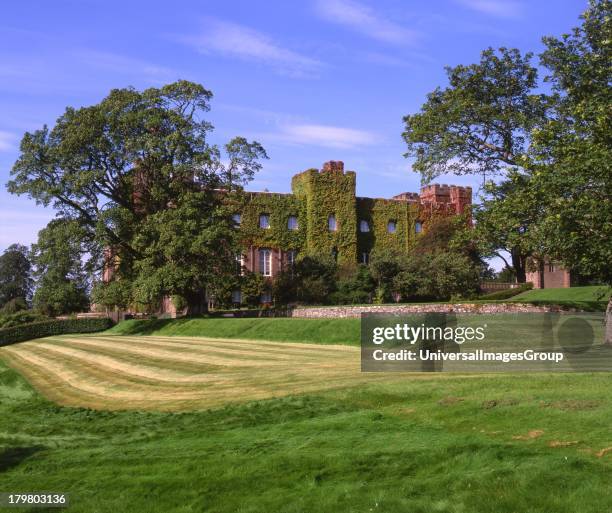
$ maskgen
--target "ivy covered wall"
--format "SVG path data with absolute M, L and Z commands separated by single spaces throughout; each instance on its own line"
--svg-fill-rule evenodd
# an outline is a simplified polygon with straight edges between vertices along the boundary
M 325 164 L 322 170 L 310 169 L 296 175 L 292 179 L 292 194 L 268 193 L 245 193 L 241 202 L 236 203 L 235 210 L 241 214 L 240 234 L 245 247 L 274 248 L 284 251 L 297 250 L 299 255 L 328 256 L 335 252 L 339 263 L 351 263 L 360 262 L 364 252 L 369 253 L 376 248 L 387 248 L 402 251 L 408 251 L 418 236 L 415 225 L 419 221 L 425 232 L 433 217 L 455 215 L 457 207 L 448 201 L 448 186 L 432 186 L 425 189 L 431 200 L 422 202 L 416 193 L 405 193 L 394 199 L 356 197 L 356 174 L 351 171 L 344 171 L 342 163 L 332 161 Z M 461 201 L 471 201 L 471 192 L 460 188 L 455 188 L 455 194 L 461 193 Z M 298 218 L 298 230 L 290 230 L 288 224 L 290 215 Z M 269 228 L 260 228 L 260 215 L 269 215 Z M 335 216 L 336 231 L 329 230 L 329 216 Z M 369 231 L 362 232 L 359 225 L 362 220 L 368 223 Z M 389 232 L 389 221 L 395 221 L 395 232 Z

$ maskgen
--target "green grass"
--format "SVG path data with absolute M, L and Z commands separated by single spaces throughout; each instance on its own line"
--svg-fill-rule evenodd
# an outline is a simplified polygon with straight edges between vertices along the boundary
M 62 491 L 70 494 L 70 512 L 316 512 L 361 512 L 570 513 L 611 511 L 612 503 L 609 486 L 612 469 L 612 453 L 599 452 L 611 445 L 612 400 L 609 393 L 612 380 L 608 374 L 516 375 L 427 380 L 399 379 L 393 383 L 375 383 L 349 388 L 228 406 L 214 410 L 186 413 L 109 412 L 56 406 L 41 397 L 17 373 L 0 362 L 0 491 Z
M 145 320 L 130 320 L 121 322 L 106 332 L 107 334 L 128 335 L 193 336 L 220 338 L 236 338 L 285 342 L 297 342 L 327 344 L 336 344 L 359 345 L 360 341 L 360 319 L 307 319 L 285 318 L 186 318 L 181 319 Z
M 604 311 L 611 293 L 611 289 L 604 286 L 584 286 L 582 287 L 540 289 L 535 289 L 521 293 L 509 300 L 515 302 L 525 302 L 544 305 L 556 304 L 590 311 Z

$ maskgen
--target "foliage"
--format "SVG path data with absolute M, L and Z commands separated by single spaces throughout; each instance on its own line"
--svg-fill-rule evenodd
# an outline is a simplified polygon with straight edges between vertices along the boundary
M 54 316 L 67 313 L 83 311 L 87 309 L 89 305 L 87 275 L 82 263 L 82 258 L 89 246 L 87 242 L 88 233 L 77 222 L 63 219 L 57 219 L 50 222 L 44 229 L 39 232 L 37 243 L 32 246 L 31 258 L 35 269 L 34 275 L 37 281 L 36 290 L 33 297 L 33 306 L 48 316 Z
M 92 318 L 88 319 L 69 319 L 61 320 L 57 319 L 23 324 L 17 326 L 0 329 L 0 346 L 7 345 L 32 339 L 55 335 L 74 333 L 85 333 L 102 331 L 107 329 L 112 325 L 112 321 L 107 318 Z
M 268 285 L 261 274 L 248 271 L 245 271 L 240 281 L 240 287 L 243 299 L 243 302 L 250 306 L 255 307 L 259 306 L 261 301 L 261 295 L 265 292 Z
M 225 273 L 218 270 L 228 268 L 233 237 L 229 219 L 224 223 L 215 222 L 222 216 L 221 195 L 212 190 L 234 191 L 249 180 L 260 167 L 259 159 L 267 157 L 259 143 L 249 143 L 243 138 L 232 139 L 225 147 L 228 160 L 223 160 L 221 151 L 206 140 L 213 127 L 204 119 L 213 94 L 200 85 L 185 81 L 179 81 L 159 88 L 151 88 L 141 92 L 131 88 L 114 90 L 98 104 L 77 109 L 68 108 L 51 130 L 46 127 L 22 137 L 20 156 L 12 170 L 9 191 L 18 194 L 27 194 L 43 205 L 54 205 L 61 218 L 76 222 L 91 242 L 88 253 L 100 270 L 104 247 L 112 253 L 105 263 L 112 268 L 116 279 L 134 283 L 120 286 L 122 294 L 117 296 L 117 286 L 109 285 L 111 292 L 96 293 L 107 305 L 116 297 L 118 307 L 131 303 L 145 306 L 158 303 L 164 295 L 183 295 L 195 311 L 202 306 L 205 287 L 212 280 L 224 280 Z M 173 233 L 164 223 L 180 230 Z M 158 237 L 163 243 L 153 244 Z
M 325 256 L 332 255 L 336 250 L 338 263 L 346 263 L 351 264 L 357 261 L 356 248 L 357 244 L 356 228 L 357 224 L 356 213 L 355 172 L 327 171 L 319 171 L 315 169 L 311 169 L 294 176 L 292 180 L 292 188 L 296 198 L 301 202 L 302 212 L 299 219 L 306 219 L 307 227 L 306 253 L 310 256 Z M 330 231 L 328 227 L 328 219 L 330 215 L 335 215 L 337 231 Z
M 530 131 L 542 122 L 546 109 L 545 95 L 533 94 L 537 84 L 537 70 L 531 64 L 532 53 L 522 54 L 516 49 L 500 48 L 498 52 L 489 48 L 482 52 L 480 63 L 446 68 L 449 85 L 446 89 L 437 88 L 427 96 L 427 101 L 417 114 L 405 116 L 405 130 L 403 134 L 408 150 L 405 156 L 417 158 L 412 168 L 421 174 L 426 182 L 444 173 L 489 175 L 497 173 L 507 166 L 523 166 L 525 154 L 528 148 Z
M 335 277 L 337 268 L 335 261 L 329 256 L 325 255 L 318 258 L 314 256 L 304 256 L 297 261 L 294 267 L 294 275 L 296 291 L 296 301 L 308 304 L 324 304 L 330 300 L 330 295 L 336 288 Z
M 393 278 L 392 287 L 404 298 L 414 298 L 447 300 L 452 297 L 471 298 L 477 294 L 480 280 L 478 267 L 466 256 L 451 252 L 439 252 L 432 255 L 413 255 Z
M 239 231 L 241 244 L 245 247 L 253 246 L 260 248 L 278 248 L 284 251 L 293 250 L 303 250 L 305 246 L 305 235 L 306 219 L 304 210 L 301 206 L 301 202 L 294 196 L 285 194 L 267 193 L 245 193 L 235 199 L 234 211 L 242 216 Z M 292 230 L 288 229 L 288 216 L 298 216 L 298 230 Z M 259 223 L 261 214 L 269 215 L 270 226 L 266 229 L 260 228 Z
M 410 258 L 400 251 L 383 248 L 377 248 L 372 253 L 370 263 L 370 272 L 376 286 L 375 293 L 375 302 L 380 303 L 389 302 L 392 298 L 392 293 L 396 291 L 396 287 L 394 285 L 394 281 L 396 277 L 409 263 Z
M 31 265 L 27 249 L 24 245 L 14 244 L 6 249 L 0 257 L 0 308 L 11 300 L 20 298 L 27 302 L 30 299 L 32 290 Z
M 610 74 L 610 63 L 612 59 L 612 26 L 611 5 L 609 0 L 591 0 L 589 7 L 582 17 L 582 25 L 559 39 L 552 37 L 543 38 L 547 49 L 541 55 L 542 64 L 551 72 L 546 78 L 551 84 L 557 99 L 554 112 L 548 123 L 535 132 L 532 152 L 535 163 L 533 176 L 525 195 L 543 202 L 546 207 L 538 223 L 537 239 L 541 246 L 542 253 L 551 257 L 583 276 L 589 276 L 603 283 L 612 284 L 612 199 L 612 147 L 610 136 L 612 132 Z
M 533 284 L 529 282 L 530 283 L 523 283 L 516 287 L 497 291 L 479 296 L 479 299 L 492 300 L 502 300 L 511 298 L 516 296 L 533 288 Z
M 8 328 L 30 323 L 48 320 L 48 317 L 34 310 L 22 310 L 17 312 L 11 313 L 4 312 L 0 313 L 0 328 Z
M 507 179 L 497 184 L 493 181 L 487 182 L 484 189 L 485 195 L 481 203 L 474 208 L 475 227 L 471 235 L 481 253 L 487 256 L 496 256 L 502 259 L 507 267 L 513 268 L 517 283 L 525 283 L 529 257 L 541 251 L 535 236 L 536 226 L 543 213 L 543 204 L 540 197 L 528 197 L 523 193 L 529 185 L 529 176 L 515 171 L 509 171 Z M 504 251 L 510 255 L 510 262 L 504 255 Z
M 19 297 L 13 299 L 9 301 L 0 308 L 0 315 L 8 315 L 16 313 L 28 309 L 28 306 L 24 298 Z
M 329 301 L 333 304 L 361 304 L 371 302 L 372 297 L 372 293 L 375 283 L 370 271 L 370 268 L 366 265 L 361 264 L 356 266 L 349 266 L 339 269 L 336 284 L 336 290 L 330 294 Z

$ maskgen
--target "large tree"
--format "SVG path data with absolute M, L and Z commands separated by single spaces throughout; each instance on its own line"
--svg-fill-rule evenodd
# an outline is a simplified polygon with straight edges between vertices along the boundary
M 522 54 L 516 49 L 500 48 L 497 52 L 490 48 L 482 52 L 480 63 L 445 68 L 449 83 L 446 88 L 437 88 L 427 96 L 427 101 L 418 113 L 404 117 L 405 127 L 403 137 L 407 144 L 406 157 L 415 158 L 413 169 L 422 175 L 423 181 L 428 182 L 437 176 L 448 173 L 463 174 L 479 174 L 483 176 L 497 174 L 509 167 L 522 167 L 525 163 L 530 131 L 541 124 L 546 112 L 547 103 L 545 95 L 536 93 L 537 81 L 537 69 L 531 65 L 532 53 Z
M 47 227 L 39 232 L 37 243 L 32 246 L 31 256 L 35 271 L 36 289 L 33 298 L 33 307 L 50 316 L 86 310 L 89 305 L 88 290 L 88 276 L 82 260 L 87 251 L 89 234 L 76 221 L 61 219 L 50 221 Z
M 26 133 L 21 143 L 21 155 L 13 167 L 9 190 L 17 194 L 27 194 L 43 205 L 52 205 L 62 219 L 72 220 L 85 230 L 92 241 L 89 255 L 100 264 L 106 247 L 106 265 L 111 265 L 116 280 L 122 280 L 121 286 L 109 285 L 112 291 L 121 290 L 121 294 L 99 293 L 109 306 L 116 296 L 116 304 L 124 306 L 126 301 L 154 303 L 166 295 L 183 294 L 195 311 L 203 304 L 207 280 L 224 279 L 220 269 L 233 270 L 232 254 L 226 249 L 236 243 L 230 223 L 216 223 L 223 212 L 223 194 L 238 194 L 241 187 L 260 167 L 259 160 L 267 155 L 258 143 L 236 137 L 225 146 L 226 159 L 220 148 L 207 142 L 212 126 L 205 118 L 213 94 L 201 85 L 185 81 L 179 81 L 159 88 L 152 88 L 141 92 L 131 88 L 114 90 L 98 104 L 77 109 L 68 108 L 50 131 L 46 126 L 32 133 Z M 168 223 L 179 231 L 173 234 L 162 223 Z M 152 269 L 164 269 L 166 275 L 152 274 Z M 165 244 L 151 244 L 159 235 Z M 194 239 L 194 232 L 205 232 Z
M 606 0 L 592 0 L 582 19 L 581 25 L 559 39 L 551 37 L 544 38 L 547 49 L 541 56 L 541 62 L 551 72 L 547 78 L 552 85 L 556 99 L 554 112 L 547 124 L 534 132 L 532 152 L 534 163 L 533 177 L 524 194 L 543 198 L 546 208 L 538 224 L 538 237 L 546 253 L 581 274 L 612 286 L 612 120 L 609 109 L 612 104 L 611 74 L 612 64 L 612 4 Z M 608 305 L 606 340 L 612 344 L 612 296 Z
M 514 171 L 510 171 L 507 178 L 498 183 L 489 180 L 485 185 L 482 201 L 474 207 L 474 229 L 465 233 L 465 240 L 473 241 L 484 257 L 498 257 L 503 260 L 507 268 L 511 268 L 518 283 L 525 283 L 529 258 L 543 253 L 534 236 L 534 229 L 543 212 L 542 203 L 537 201 L 537 195 L 527 196 L 524 193 L 530 179 L 528 175 Z
M 0 257 L 0 308 L 10 301 L 19 299 L 25 301 L 30 299 L 32 291 L 31 262 L 30 262 L 27 248 L 19 244 L 13 244 L 7 248 Z

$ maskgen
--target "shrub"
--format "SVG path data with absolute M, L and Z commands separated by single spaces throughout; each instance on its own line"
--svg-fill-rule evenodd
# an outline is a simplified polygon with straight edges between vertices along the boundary
M 0 346 L 7 345 L 28 340 L 47 336 L 71 333 L 86 333 L 106 330 L 112 326 L 112 321 L 107 318 L 95 318 L 91 319 L 82 319 L 52 320 L 25 324 L 9 328 L 0 329 Z
M 36 311 L 30 310 L 24 310 L 8 315 L 0 315 L 0 328 L 9 328 L 31 323 L 44 321 L 50 319 L 44 315 Z
M 533 284 L 529 282 L 530 283 L 524 283 L 519 286 L 515 288 L 507 289 L 498 291 L 480 296 L 479 300 L 480 299 L 501 300 L 508 299 L 533 288 Z

